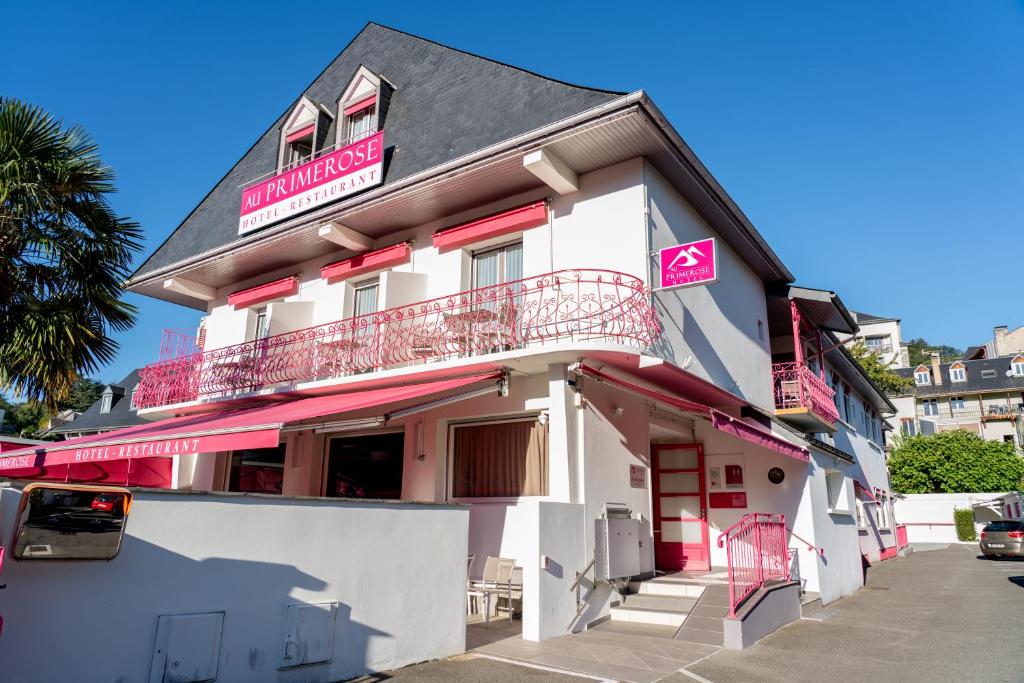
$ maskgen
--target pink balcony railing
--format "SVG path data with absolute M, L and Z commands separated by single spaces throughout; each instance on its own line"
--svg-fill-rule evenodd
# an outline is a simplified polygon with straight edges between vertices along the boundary
M 223 348 L 199 351 L 144 367 L 134 401 L 141 409 L 211 397 L 229 397 L 269 386 L 336 377 L 382 369 L 536 346 L 561 340 L 600 341 L 646 348 L 656 339 L 660 330 L 648 290 L 639 278 L 605 270 L 565 270 L 354 317 Z
M 821 378 L 805 365 L 791 362 L 773 364 L 773 377 L 775 404 L 777 409 L 806 408 L 828 423 L 833 425 L 840 417 L 834 401 L 834 391 Z
M 718 536 L 717 543 L 719 548 L 726 547 L 730 609 L 729 616 L 736 617 L 736 611 L 752 594 L 771 580 L 789 580 L 790 560 L 784 514 L 751 513 L 743 516 L 740 521 L 728 528 Z

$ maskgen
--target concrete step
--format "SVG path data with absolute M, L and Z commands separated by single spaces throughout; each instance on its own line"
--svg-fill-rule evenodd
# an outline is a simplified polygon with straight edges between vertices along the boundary
M 673 639 L 678 629 L 677 626 L 626 622 L 608 620 L 587 629 L 587 633 L 596 633 L 620 636 L 634 636 L 644 638 L 656 638 Z
M 806 592 L 801 595 L 801 615 L 806 618 L 806 616 L 823 608 L 819 593 L 813 592 Z
M 641 581 L 632 581 L 628 584 L 632 593 L 675 597 L 682 597 L 697 598 L 701 596 L 706 587 L 700 584 L 660 578 Z
M 679 597 L 642 593 L 620 595 L 620 605 L 629 608 L 644 608 L 685 613 L 690 611 L 697 602 L 697 598 Z
M 659 609 L 653 609 L 637 607 L 629 607 L 618 605 L 610 608 L 611 621 L 616 621 L 640 624 L 649 624 L 678 627 L 682 625 L 687 613 L 680 611 L 670 611 Z

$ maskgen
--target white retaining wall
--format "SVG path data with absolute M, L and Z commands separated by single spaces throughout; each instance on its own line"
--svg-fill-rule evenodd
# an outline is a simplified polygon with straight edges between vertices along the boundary
M 958 541 L 954 524 L 953 512 L 955 508 L 971 508 L 973 504 L 988 501 L 1006 494 L 996 493 L 963 493 L 959 494 L 909 494 L 895 500 L 894 506 L 896 522 L 907 525 L 908 539 L 909 543 L 954 543 Z M 976 528 L 979 532 L 984 523 L 976 523 Z
M 63 680 L 149 682 L 159 615 L 203 612 L 224 612 L 217 681 L 334 681 L 465 651 L 465 595 L 468 511 L 464 506 L 370 503 L 244 495 L 141 491 L 136 494 L 119 555 L 109 562 L 4 561 L 0 610 L 5 623 L 0 640 L 1 680 L 25 683 Z M 280 670 L 285 638 L 285 617 L 287 605 L 337 602 L 332 662 Z M 9 548 L 20 491 L 0 488 L 0 544 Z

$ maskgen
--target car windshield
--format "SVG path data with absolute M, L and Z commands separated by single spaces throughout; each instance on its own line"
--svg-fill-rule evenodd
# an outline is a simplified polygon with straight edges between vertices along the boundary
M 995 532 L 1016 531 L 1021 530 L 1024 525 L 1021 521 L 1015 520 L 1004 520 L 989 523 L 983 530 L 987 532 L 991 531 Z

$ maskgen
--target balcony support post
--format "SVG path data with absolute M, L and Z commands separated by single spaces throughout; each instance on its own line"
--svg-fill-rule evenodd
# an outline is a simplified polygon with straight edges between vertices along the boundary
M 797 384 L 799 393 L 800 406 L 807 406 L 804 383 L 804 368 L 805 364 L 802 344 L 800 336 L 801 316 L 797 303 L 790 299 L 793 338 L 796 367 Z
M 816 335 L 817 351 L 819 370 L 819 375 L 822 380 L 825 381 L 825 370 L 823 354 L 822 337 L 820 328 L 815 330 Z

